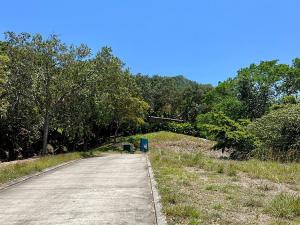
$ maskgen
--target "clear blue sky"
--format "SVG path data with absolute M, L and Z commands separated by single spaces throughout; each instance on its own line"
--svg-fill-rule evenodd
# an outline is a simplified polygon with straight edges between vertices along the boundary
M 182 74 L 188 78 L 203 83 L 216 83 L 236 74 L 237 69 L 262 60 L 278 59 L 283 63 L 290 63 L 293 58 L 300 57 L 300 0 L 294 0 L 155 0 L 86 0 L 82 1 L 70 0 L 18 0 L 1 1 L 0 26 L 0 32 L 9 31 L 21 32 L 40 33 L 47 36 L 52 33 L 58 34 L 64 42 L 77 44 L 86 42 L 95 52 L 102 46 L 111 46 L 115 54 L 123 60 L 133 73 L 172 75 Z

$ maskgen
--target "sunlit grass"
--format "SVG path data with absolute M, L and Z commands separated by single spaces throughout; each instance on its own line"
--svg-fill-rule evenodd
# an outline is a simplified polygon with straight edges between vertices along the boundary
M 69 153 L 60 155 L 48 156 L 42 157 L 33 161 L 21 162 L 16 163 L 3 166 L 0 167 L 0 184 L 32 173 L 41 171 L 46 168 L 50 167 L 55 166 L 62 163 L 78 159 L 82 157 L 81 153 Z
M 282 193 L 280 194 L 275 196 L 268 206 L 266 206 L 266 211 L 273 215 L 277 217 L 285 218 L 289 218 L 300 217 L 300 196 L 292 195 Z
M 90 151 L 80 152 L 75 152 L 63 154 L 55 155 L 51 155 L 39 158 L 35 160 L 26 161 L 22 162 L 22 161 L 12 164 L 0 166 L 0 184 L 19 178 L 23 176 L 29 175 L 36 172 L 39 172 L 49 167 L 52 167 L 66 162 L 83 158 L 93 157 L 100 156 L 102 152 L 111 151 L 117 150 L 111 145 L 105 145 Z
M 300 163 L 281 163 L 273 161 L 264 161 L 254 160 L 251 160 L 247 161 L 239 162 L 235 163 L 235 167 L 240 171 L 247 173 L 252 177 L 259 178 L 267 179 L 275 182 L 298 183 L 300 182 Z
M 203 153 L 200 149 L 199 152 L 187 154 L 180 154 L 181 159 L 180 161 L 186 166 L 197 166 L 206 170 L 215 171 L 219 173 L 225 173 L 230 176 L 235 176 L 239 171 L 246 173 L 250 176 L 254 178 L 258 178 L 267 179 L 275 182 L 296 183 L 300 183 L 300 163 L 293 162 L 291 163 L 282 163 L 274 161 L 262 161 L 253 159 L 246 161 L 223 160 L 221 159 L 212 159 Z M 172 141 L 179 140 L 183 138 L 189 138 L 192 140 L 199 141 L 198 138 L 185 135 L 162 131 L 161 132 L 151 133 L 143 135 L 138 135 L 133 137 L 139 138 L 144 137 L 148 139 L 153 142 L 168 141 Z
M 158 185 L 159 191 L 162 197 L 163 208 L 169 224 L 208 224 L 218 220 L 220 224 L 239 224 L 238 219 L 233 215 L 244 216 L 251 216 L 244 212 L 248 210 L 267 217 L 268 223 L 281 224 L 297 224 L 297 216 L 283 217 L 278 216 L 281 210 L 285 208 L 290 212 L 295 212 L 295 207 L 300 207 L 291 200 L 277 200 L 269 194 L 274 191 L 272 185 L 267 183 L 256 188 L 246 186 L 241 186 L 242 182 L 247 182 L 248 178 L 266 179 L 276 183 L 288 183 L 296 189 L 299 183 L 299 179 L 300 163 L 283 163 L 271 161 L 260 161 L 255 159 L 247 161 L 237 161 L 226 159 L 217 159 L 208 154 L 209 149 L 205 149 L 208 145 L 202 146 L 203 140 L 193 137 L 166 132 L 158 132 L 135 137 L 138 138 L 143 137 L 149 139 L 150 143 L 150 159 Z M 259 217 L 249 217 L 251 224 L 261 224 Z M 188 143 L 195 143 L 200 147 L 189 151 Z M 193 209 L 185 207 L 191 205 Z M 243 181 L 245 176 L 249 177 Z M 285 205 L 284 208 L 279 205 Z

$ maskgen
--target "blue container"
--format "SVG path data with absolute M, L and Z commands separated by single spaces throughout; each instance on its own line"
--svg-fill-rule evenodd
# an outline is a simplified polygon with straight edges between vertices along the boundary
M 142 138 L 141 140 L 140 138 L 140 150 L 143 152 L 147 152 L 149 149 L 148 139 L 146 139 Z

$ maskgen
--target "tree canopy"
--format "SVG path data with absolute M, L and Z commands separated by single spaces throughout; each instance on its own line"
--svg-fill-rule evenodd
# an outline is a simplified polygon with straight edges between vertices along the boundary
M 299 134 L 291 141 L 285 136 L 277 136 L 283 132 L 295 132 L 299 130 L 298 111 L 300 92 L 300 58 L 294 59 L 291 64 L 280 64 L 278 60 L 264 61 L 238 70 L 236 76 L 221 82 L 215 87 L 209 84 L 202 84 L 186 79 L 183 75 L 171 76 L 132 74 L 121 59 L 114 55 L 111 48 L 105 46 L 94 55 L 88 45 L 82 44 L 77 46 L 64 44 L 55 34 L 46 38 L 38 34 L 6 32 L 4 40 L 0 42 L 0 159 L 5 160 L 30 157 L 39 154 L 56 153 L 75 150 L 83 150 L 100 144 L 110 137 L 142 131 L 150 131 L 162 129 L 210 138 L 217 140 L 217 148 L 236 149 L 233 155 L 237 158 L 239 153 L 249 156 L 258 149 L 258 145 L 265 148 L 282 149 L 287 152 L 292 148 L 298 149 Z M 185 123 L 152 123 L 147 116 L 177 119 Z M 270 133 L 278 132 L 274 139 L 265 137 L 260 131 L 264 129 Z M 287 145 L 279 147 L 274 146 L 282 138 L 286 138 Z M 286 129 L 286 125 L 282 125 L 282 120 L 294 128 Z M 292 114 L 294 119 L 287 117 Z

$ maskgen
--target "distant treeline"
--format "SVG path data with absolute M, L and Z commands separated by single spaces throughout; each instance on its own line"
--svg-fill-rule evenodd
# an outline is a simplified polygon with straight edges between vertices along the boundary
M 199 84 L 180 76 L 173 77 L 134 75 L 128 70 L 120 59 L 112 54 L 111 48 L 105 46 L 94 56 L 87 45 L 74 46 L 65 44 L 55 35 L 45 38 L 38 34 L 32 35 L 25 33 L 16 34 L 8 31 L 0 46 L 0 159 L 7 160 L 30 157 L 34 155 L 89 149 L 102 143 L 112 136 L 131 134 L 137 132 L 146 132 L 164 129 L 213 139 L 217 141 L 216 147 L 231 151 L 235 158 L 246 158 L 254 155 L 267 158 L 275 152 L 288 153 L 292 159 L 299 156 L 300 137 L 299 108 L 300 72 L 300 59 L 294 59 L 292 65 L 280 64 L 275 60 L 253 64 L 238 71 L 236 77 L 219 83 L 216 87 L 208 84 Z M 147 120 L 148 115 L 153 116 L 173 118 L 184 120 L 185 124 L 155 124 Z M 271 127 L 268 134 L 275 135 L 272 142 L 258 131 L 270 125 L 268 121 L 269 116 L 271 121 L 275 121 L 275 117 L 285 123 L 276 123 L 278 127 Z M 280 141 L 286 145 L 273 144 Z M 290 118 L 284 119 L 286 114 Z M 293 138 L 283 138 L 288 136 Z

